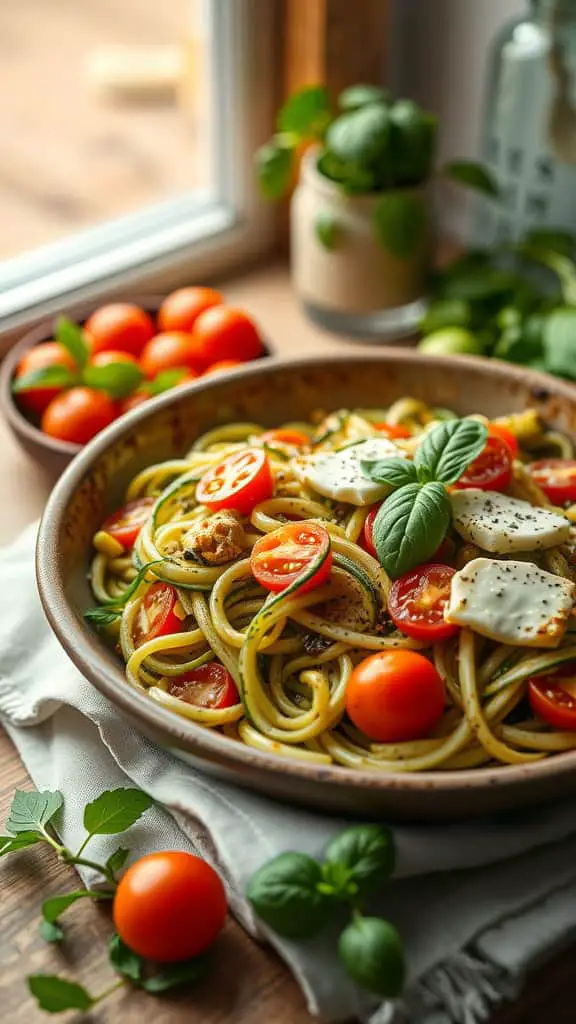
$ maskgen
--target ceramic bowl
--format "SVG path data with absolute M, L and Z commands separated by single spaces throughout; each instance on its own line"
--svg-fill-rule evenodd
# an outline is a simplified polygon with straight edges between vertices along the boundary
M 412 352 L 387 350 L 371 356 L 347 356 L 287 362 L 273 359 L 252 364 L 225 378 L 213 378 L 167 393 L 113 424 L 82 451 L 59 480 L 48 503 L 40 529 L 37 553 L 37 576 L 43 606 L 57 638 L 83 674 L 141 731 L 163 746 L 203 770 L 274 797 L 346 813 L 418 819 L 449 818 L 496 811 L 552 799 L 576 790 L 576 750 L 526 765 L 419 774 L 371 773 L 334 766 L 317 766 L 255 750 L 176 715 L 125 684 L 122 662 L 83 619 L 83 612 L 93 604 L 87 580 L 92 535 L 105 516 L 122 502 L 127 482 L 146 465 L 182 455 L 200 433 L 213 426 L 237 420 L 256 421 L 270 427 L 288 420 L 306 419 L 313 410 L 346 407 L 382 407 L 407 394 L 463 414 L 481 411 L 491 417 L 535 406 L 552 425 L 576 440 L 576 388 L 567 383 L 500 362 L 464 357 L 429 357 Z

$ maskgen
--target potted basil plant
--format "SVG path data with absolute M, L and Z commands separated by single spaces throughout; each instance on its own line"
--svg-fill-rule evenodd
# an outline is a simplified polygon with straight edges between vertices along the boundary
M 346 88 L 338 98 L 336 113 L 332 110 L 326 89 L 319 85 L 306 87 L 291 97 L 279 111 L 276 133 L 256 154 L 256 165 L 261 191 L 267 199 L 280 199 L 291 190 L 299 166 L 299 178 L 291 202 L 291 252 L 294 287 L 309 316 L 325 328 L 366 338 L 411 333 L 423 313 L 432 237 L 428 186 L 435 174 L 437 118 L 409 99 L 393 99 L 386 90 L 366 84 Z M 488 172 L 479 164 L 458 159 L 441 168 L 441 175 L 495 197 L 497 187 Z

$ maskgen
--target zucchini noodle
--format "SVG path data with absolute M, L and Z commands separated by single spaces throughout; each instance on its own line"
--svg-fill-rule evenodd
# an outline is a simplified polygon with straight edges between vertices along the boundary
M 146 504 L 146 515 L 130 543 L 123 543 L 108 520 L 95 536 L 90 582 L 103 627 L 124 660 L 127 684 L 146 694 L 150 700 L 206 728 L 219 729 L 227 739 L 280 757 L 375 772 L 455 771 L 492 765 L 523 764 L 576 748 L 576 732 L 550 727 L 531 712 L 527 696 L 531 680 L 576 661 L 576 644 L 571 644 L 570 626 L 556 649 L 536 650 L 483 638 L 466 628 L 434 643 L 406 635 L 393 624 L 387 612 L 391 581 L 367 540 L 369 504 L 353 504 L 321 495 L 303 477 L 301 460 L 312 453 L 330 453 L 369 439 L 391 436 L 403 456 L 411 458 L 422 435 L 454 414 L 406 396 L 387 409 L 318 413 L 311 423 L 291 423 L 272 434 L 256 423 L 233 423 L 205 432 L 184 457 L 149 466 L 132 479 L 125 501 Z M 435 727 L 424 738 L 399 742 L 372 742 L 346 715 L 347 687 L 355 667 L 372 653 L 396 650 L 420 651 L 433 664 L 445 690 L 445 710 Z M 254 546 L 293 520 L 320 531 L 331 554 L 325 578 L 308 588 L 298 581 L 276 591 L 267 589 L 254 577 L 251 556 Z M 547 453 L 566 460 L 573 457 L 571 441 L 545 426 L 532 409 L 495 420 L 519 442 L 507 494 L 538 507 L 563 514 L 576 524 L 576 502 L 561 509 L 551 502 L 529 471 L 529 462 Z M 270 491 L 247 510 L 229 505 L 227 512 L 198 502 L 198 485 L 226 459 L 248 450 L 261 452 L 272 481 Z M 575 580 L 571 542 L 527 555 L 543 570 L 568 580 Z M 194 697 L 196 682 L 222 666 L 233 682 L 230 699 L 220 703 L 210 689 L 205 700 Z M 450 564 L 457 569 L 488 553 L 451 532 Z M 155 615 L 162 617 L 162 628 L 155 628 Z

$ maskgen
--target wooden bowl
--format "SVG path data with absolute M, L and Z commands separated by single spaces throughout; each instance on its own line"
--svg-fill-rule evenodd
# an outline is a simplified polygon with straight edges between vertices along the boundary
M 218 424 L 239 420 L 260 422 L 270 427 L 288 420 L 306 419 L 313 410 L 346 407 L 382 407 L 407 394 L 463 414 L 481 411 L 492 417 L 534 406 L 556 428 L 576 440 L 576 388 L 571 384 L 506 364 L 467 357 L 431 357 L 412 352 L 390 350 L 367 356 L 341 356 L 292 362 L 269 360 L 249 365 L 226 378 L 202 380 L 181 391 L 167 393 L 111 426 L 80 453 L 55 486 L 40 527 L 37 554 L 37 576 L 42 603 L 55 634 L 78 668 L 138 729 L 192 764 L 216 775 L 279 798 L 353 814 L 416 818 L 452 818 L 496 811 L 557 798 L 576 789 L 576 751 L 560 754 L 532 764 L 416 774 L 370 773 L 337 766 L 318 766 L 258 751 L 189 721 L 162 707 L 126 684 L 122 663 L 83 619 L 83 612 L 93 604 L 87 580 L 92 535 L 105 516 L 122 502 L 127 482 L 146 465 L 182 455 L 201 432 Z
M 52 339 L 55 316 L 43 320 L 23 336 L 20 340 L 7 354 L 0 367 L 0 408 L 13 434 L 20 444 L 31 457 L 38 461 L 51 477 L 57 478 L 84 446 L 56 439 L 44 433 L 19 407 L 14 398 L 11 388 L 16 369 L 21 359 L 28 350 L 38 344 Z M 155 295 L 144 297 L 131 297 L 117 301 L 133 302 L 145 309 L 149 314 L 156 315 L 164 296 Z M 67 315 L 76 322 L 84 323 L 97 307 L 93 303 L 74 306 L 67 310 Z M 268 356 L 271 350 L 268 344 L 264 343 L 264 356 Z

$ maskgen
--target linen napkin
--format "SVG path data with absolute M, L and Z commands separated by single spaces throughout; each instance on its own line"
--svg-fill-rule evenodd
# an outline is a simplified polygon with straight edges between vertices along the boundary
M 335 1024 L 353 1017 L 374 1024 L 480 1024 L 498 1001 L 517 992 L 526 972 L 576 936 L 576 801 L 569 801 L 499 817 L 454 824 L 398 825 L 394 827 L 398 864 L 395 877 L 371 909 L 393 921 L 403 937 L 408 961 L 408 981 L 401 1002 L 378 1004 L 347 979 L 336 957 L 336 928 L 305 944 L 285 941 L 258 925 L 244 896 L 245 884 L 256 868 L 271 857 L 287 849 L 319 855 L 328 839 L 348 823 L 342 819 L 287 806 L 214 779 L 185 765 L 143 737 L 76 670 L 51 633 L 39 604 L 34 575 L 35 525 L 0 555 L 0 715 L 38 789 L 61 789 L 65 800 L 59 831 L 64 842 L 73 849 L 81 843 L 83 806 L 106 789 L 137 784 L 158 802 L 122 839 L 134 858 L 151 851 L 169 848 L 198 851 L 218 869 L 226 884 L 232 911 L 251 934 L 272 943 L 302 986 L 310 1011 Z M 96 837 L 90 851 L 95 858 L 106 858 L 117 845 L 117 837 Z M 81 874 L 87 885 L 95 885 L 98 877 L 82 868 Z

